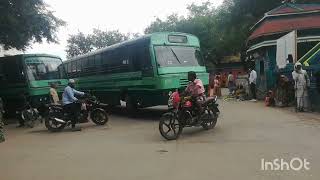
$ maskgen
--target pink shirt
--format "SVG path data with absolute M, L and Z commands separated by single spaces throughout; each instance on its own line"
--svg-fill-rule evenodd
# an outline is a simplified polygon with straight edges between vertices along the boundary
M 191 95 L 195 96 L 202 95 L 205 91 L 202 81 L 199 79 L 195 79 L 194 82 L 189 83 L 189 84 L 186 89 L 187 92 L 191 93 Z
M 214 82 L 214 87 L 220 87 L 220 83 L 218 79 L 215 79 Z

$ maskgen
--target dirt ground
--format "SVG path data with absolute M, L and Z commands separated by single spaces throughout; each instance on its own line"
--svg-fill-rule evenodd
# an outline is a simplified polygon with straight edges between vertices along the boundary
M 226 102 L 220 101 L 221 115 L 215 130 L 205 131 L 200 128 L 185 129 L 179 140 L 167 142 L 161 137 L 158 130 L 158 121 L 161 114 L 165 112 L 165 107 L 158 107 L 145 110 L 136 118 L 128 118 L 120 109 L 110 114 L 110 121 L 107 126 L 99 127 L 90 123 L 81 125 L 84 129 L 80 132 L 72 132 L 68 130 L 58 133 L 49 133 L 42 125 L 33 129 L 17 129 L 14 125 L 6 126 L 6 142 L 0 145 L 0 180 L 100 180 L 104 179 L 113 180 L 125 180 L 129 179 L 146 180 L 168 179 L 175 180 L 182 180 L 243 179 L 247 180 L 282 179 L 305 179 L 320 180 L 320 158 L 319 154 L 320 146 L 320 125 L 319 114 L 296 114 L 290 109 L 268 108 L 261 103 L 245 102 Z M 270 161 L 276 158 L 281 158 L 289 161 L 296 157 L 310 161 L 310 170 L 268 171 L 261 170 L 261 158 Z

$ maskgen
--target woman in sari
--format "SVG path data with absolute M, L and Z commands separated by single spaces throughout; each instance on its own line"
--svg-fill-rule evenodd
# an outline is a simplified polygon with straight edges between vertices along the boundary
M 214 95 L 219 96 L 217 97 L 221 97 L 221 88 L 220 75 L 216 75 L 215 79 L 214 80 Z

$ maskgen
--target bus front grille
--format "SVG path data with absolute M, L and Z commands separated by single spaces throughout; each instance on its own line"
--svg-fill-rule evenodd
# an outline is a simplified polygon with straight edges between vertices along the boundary
M 187 86 L 189 82 L 188 79 L 180 79 L 180 86 Z

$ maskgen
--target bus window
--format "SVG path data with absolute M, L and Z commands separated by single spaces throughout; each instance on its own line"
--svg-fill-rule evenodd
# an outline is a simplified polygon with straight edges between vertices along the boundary
M 70 61 L 67 65 L 67 72 L 69 73 L 73 72 L 71 70 L 71 64 Z
M 3 61 L 0 61 L 0 81 L 1 83 L 5 81 L 5 76 L 3 68 Z
M 60 77 L 66 77 L 65 72 L 65 65 L 62 64 L 58 66 L 58 70 Z
M 111 58 L 109 57 L 110 55 L 109 51 L 105 52 L 102 54 L 102 63 L 103 65 L 108 64 L 108 60 Z
M 68 63 L 64 63 L 64 68 L 67 73 L 68 66 Z
M 199 50 L 193 47 L 188 47 L 168 46 L 156 46 L 155 49 L 156 57 L 158 66 L 161 67 L 167 67 L 188 66 L 204 66 L 203 60 L 201 54 Z
M 71 61 L 71 72 L 74 73 L 77 71 L 76 62 L 77 61 L 73 61 L 72 63 Z
M 78 60 L 76 62 L 76 70 L 77 72 L 81 72 L 81 62 L 82 61 Z
M 88 67 L 94 67 L 95 65 L 95 61 L 94 63 L 95 59 L 94 61 L 94 56 L 89 56 L 88 59 L 89 59 L 88 62 Z
M 95 66 L 97 67 L 101 65 L 101 54 L 97 54 L 96 56 L 95 54 Z
M 140 44 L 136 46 L 134 46 L 131 48 L 130 49 L 130 59 L 132 60 L 133 66 L 133 70 L 136 71 L 148 71 L 151 69 L 152 71 L 152 66 L 150 56 L 149 48 L 147 44 Z
M 84 58 L 79 61 L 83 62 L 81 63 L 82 65 L 82 71 L 86 71 L 85 70 L 88 66 L 88 58 Z
M 29 80 L 43 80 L 60 79 L 64 79 L 65 77 L 65 73 L 62 68 L 58 68 L 63 64 L 61 60 L 57 58 L 47 57 L 26 57 L 25 60 L 28 76 Z M 68 65 L 68 69 L 69 71 L 69 67 Z

